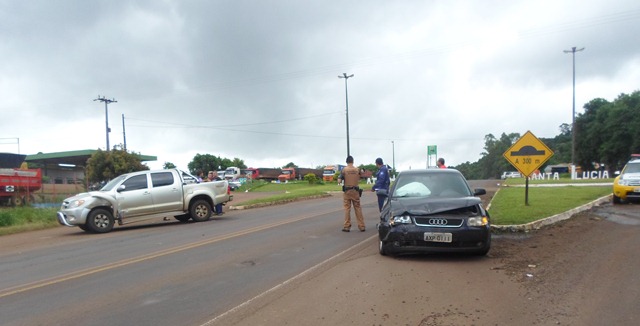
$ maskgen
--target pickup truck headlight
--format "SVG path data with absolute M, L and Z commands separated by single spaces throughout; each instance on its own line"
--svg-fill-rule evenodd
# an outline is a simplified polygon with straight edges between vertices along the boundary
M 71 208 L 73 208 L 81 206 L 85 203 L 85 200 L 83 199 L 79 199 L 81 200 L 75 200 L 70 202 L 68 207 Z
M 410 216 L 408 215 L 403 215 L 401 216 L 394 216 L 391 218 L 390 223 L 391 225 L 402 224 L 411 224 L 412 222 L 412 220 Z
M 468 226 L 476 226 L 474 227 L 484 226 L 488 224 L 488 218 L 485 216 L 481 216 L 483 217 L 470 217 L 467 222 Z

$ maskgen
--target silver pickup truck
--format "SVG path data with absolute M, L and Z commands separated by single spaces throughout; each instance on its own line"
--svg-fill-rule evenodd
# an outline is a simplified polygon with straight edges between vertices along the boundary
M 104 233 L 111 231 L 116 222 L 121 225 L 157 218 L 173 216 L 177 220 L 185 222 L 191 219 L 197 222 L 208 221 L 211 217 L 213 212 L 212 208 L 217 204 L 223 204 L 232 200 L 229 186 L 226 180 L 199 183 L 195 177 L 186 172 L 176 169 L 140 171 L 126 174 L 116 177 L 99 190 L 79 194 L 64 200 L 57 215 L 58 222 L 63 225 L 71 227 L 76 226 L 87 232 Z

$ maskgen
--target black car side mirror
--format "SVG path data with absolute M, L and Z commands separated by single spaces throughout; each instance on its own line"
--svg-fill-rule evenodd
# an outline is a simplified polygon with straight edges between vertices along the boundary
M 474 196 L 478 196 L 487 194 L 486 193 L 486 190 L 483 188 L 476 188 L 478 189 L 474 189 Z

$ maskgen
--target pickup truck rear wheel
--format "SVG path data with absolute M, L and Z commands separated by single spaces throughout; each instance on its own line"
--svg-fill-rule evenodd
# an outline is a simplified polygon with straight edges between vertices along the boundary
M 196 222 L 203 222 L 209 220 L 212 215 L 212 210 L 211 206 L 207 201 L 203 200 L 196 200 L 191 204 L 190 209 L 190 214 L 192 219 Z
M 111 212 L 105 209 L 96 209 L 91 211 L 87 217 L 86 227 L 89 231 L 97 233 L 105 233 L 110 232 L 113 228 L 115 220 Z

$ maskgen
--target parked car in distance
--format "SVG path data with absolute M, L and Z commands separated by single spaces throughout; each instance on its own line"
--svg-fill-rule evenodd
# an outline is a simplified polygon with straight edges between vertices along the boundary
M 613 194 L 612 198 L 613 204 L 619 204 L 625 201 L 636 200 L 640 200 L 640 158 L 633 157 L 625 166 L 618 176 L 614 179 L 613 186 Z
M 419 253 L 460 252 L 484 255 L 491 249 L 490 215 L 482 206 L 481 199 L 475 196 L 487 194 L 485 190 L 480 188 L 472 191 L 463 175 L 455 169 L 427 169 L 425 170 L 411 170 L 400 172 L 392 186 L 382 210 L 379 224 L 377 225 L 379 240 L 379 251 L 381 255 L 400 253 Z
M 230 190 L 234 191 L 241 187 L 242 185 L 242 183 L 240 181 L 236 180 L 232 180 L 228 181 L 228 182 Z
M 510 171 L 506 172 L 506 171 L 502 174 L 501 178 L 503 179 L 512 178 L 519 178 L 523 176 L 518 172 L 512 171 Z

